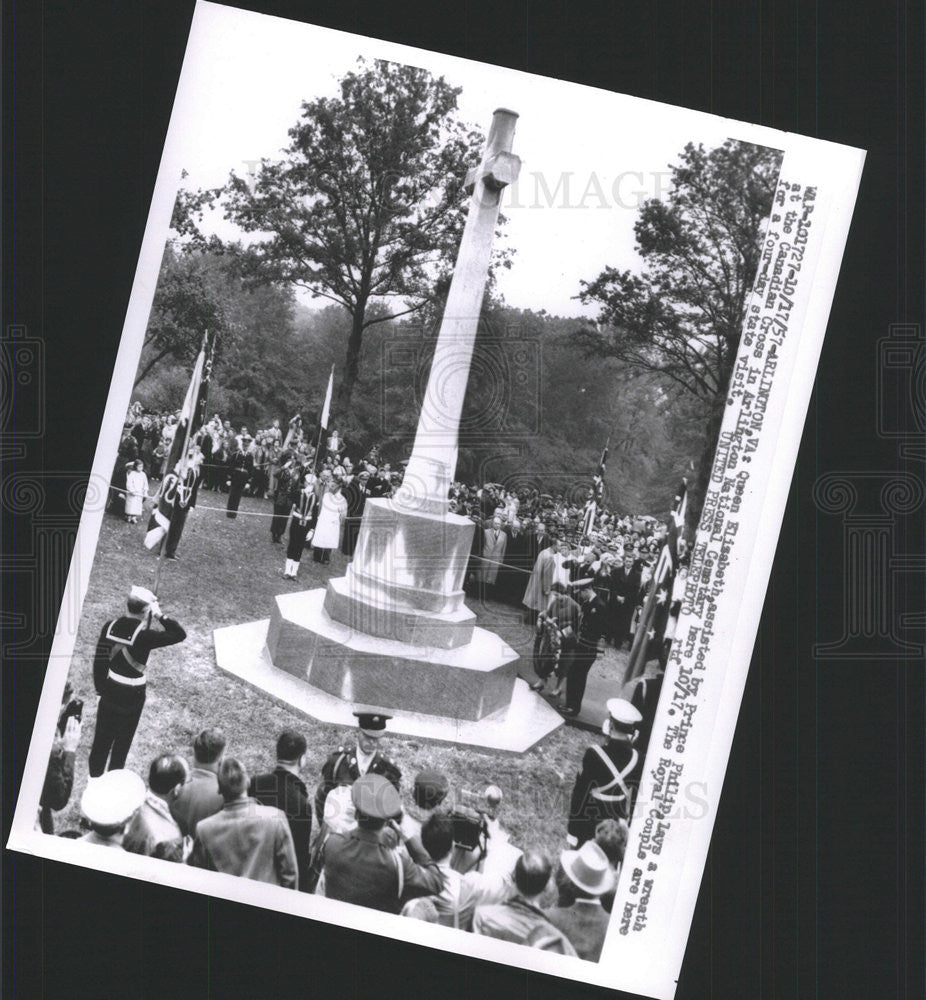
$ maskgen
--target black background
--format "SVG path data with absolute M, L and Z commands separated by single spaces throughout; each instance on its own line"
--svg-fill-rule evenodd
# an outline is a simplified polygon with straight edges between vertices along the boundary
M 680 982 L 678 997 L 921 997 L 923 662 L 813 660 L 812 643 L 842 633 L 842 520 L 816 510 L 810 492 L 820 474 L 837 470 L 923 470 L 898 458 L 897 442 L 877 435 L 878 342 L 894 323 L 922 323 L 923 33 L 921 5 L 778 3 L 355 3 L 247 3 L 268 12 L 860 146 L 870 152 L 828 331 Z M 13 464 L 20 469 L 89 471 L 194 5 L 186 1 L 9 2 L 4 5 L 4 326 L 17 322 L 46 343 L 46 432 Z M 11 997 L 290 997 L 323 990 L 344 997 L 490 994 L 539 998 L 603 995 L 596 989 L 4 851 L 4 992 Z M 4 840 L 8 831 L 42 680 L 41 647 L 33 658 L 3 659 Z M 922 554 L 921 511 L 894 538 L 899 551 Z M 6 518 L 3 551 L 25 551 L 32 525 Z M 906 610 L 922 610 L 922 587 L 914 576 L 897 596 Z M 22 594 L 7 584 L 3 611 L 23 611 Z M 46 580 L 54 611 L 64 580 Z

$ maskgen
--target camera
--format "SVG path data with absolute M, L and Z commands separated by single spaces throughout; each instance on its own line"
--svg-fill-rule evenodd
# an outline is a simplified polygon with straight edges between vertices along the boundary
M 502 800 L 502 791 L 492 784 L 482 792 L 460 789 L 459 798 L 451 813 L 454 850 L 451 865 L 455 870 L 463 872 L 470 870 L 481 862 L 486 856 L 490 834 L 488 821 L 496 819 Z
M 78 722 L 82 721 L 82 715 L 84 703 L 82 699 L 71 699 L 60 713 L 58 723 L 58 731 L 63 737 L 68 719 L 73 716 L 78 720 Z

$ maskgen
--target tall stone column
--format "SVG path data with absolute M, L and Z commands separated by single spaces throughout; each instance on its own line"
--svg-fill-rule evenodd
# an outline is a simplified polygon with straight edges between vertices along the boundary
M 466 179 L 470 197 L 468 213 L 431 367 L 413 449 L 401 487 L 393 499 L 367 501 L 352 563 L 344 580 L 332 581 L 325 607 L 332 617 L 365 634 L 411 641 L 426 639 L 426 644 L 453 649 L 470 641 L 475 616 L 463 607 L 463 585 L 474 527 L 470 519 L 449 513 L 448 493 L 457 462 L 459 427 L 486 284 L 503 188 L 517 179 L 521 160 L 511 152 L 517 114 L 500 108 L 494 114 L 482 160 Z

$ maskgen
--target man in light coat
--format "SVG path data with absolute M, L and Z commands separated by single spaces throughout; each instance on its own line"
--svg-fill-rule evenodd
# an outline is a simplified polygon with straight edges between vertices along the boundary
M 218 785 L 225 802 L 222 811 L 198 822 L 195 841 L 188 863 L 193 866 L 248 878 L 293 889 L 297 887 L 298 868 L 295 850 L 287 817 L 280 809 L 262 805 L 248 796 L 249 775 L 237 759 L 226 757 L 218 770 Z

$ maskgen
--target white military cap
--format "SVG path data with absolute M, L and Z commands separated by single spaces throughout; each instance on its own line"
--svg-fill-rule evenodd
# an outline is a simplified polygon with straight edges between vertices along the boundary
M 642 714 L 628 701 L 621 698 L 612 698 L 605 703 L 609 716 L 604 722 L 602 730 L 606 736 L 630 735 L 634 732 L 642 721 Z
M 146 793 L 145 784 L 141 777 L 127 769 L 115 769 L 90 780 L 81 798 L 81 810 L 91 824 L 106 827 L 115 827 L 128 821 L 144 801 Z
M 128 595 L 128 599 L 145 603 L 147 606 L 157 602 L 157 597 L 152 591 L 144 587 L 136 586 L 132 586 Z

